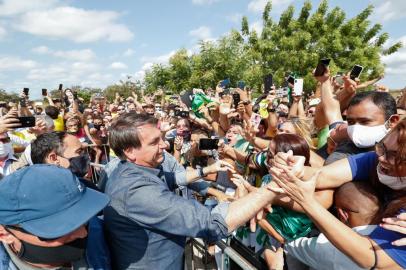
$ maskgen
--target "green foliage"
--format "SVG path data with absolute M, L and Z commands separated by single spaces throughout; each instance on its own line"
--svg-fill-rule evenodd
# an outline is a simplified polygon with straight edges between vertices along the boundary
M 6 90 L 2 89 L 0 89 L 0 101 L 11 102 L 9 101 L 16 102 L 19 100 L 19 97 L 17 93 L 7 93 Z
M 354 64 L 359 64 L 365 67 L 360 80 L 371 79 L 383 73 L 384 67 L 379 56 L 393 54 L 402 47 L 401 43 L 394 44 L 389 48 L 383 48 L 383 44 L 389 39 L 389 35 L 381 32 L 383 26 L 379 24 L 371 25 L 369 18 L 373 11 L 373 6 L 368 6 L 355 17 L 347 19 L 344 11 L 338 7 L 329 9 L 327 0 L 322 0 L 314 12 L 311 2 L 306 0 L 303 5 L 296 19 L 294 6 L 290 6 L 281 14 L 278 23 L 273 23 L 270 14 L 272 7 L 270 0 L 265 7 L 262 16 L 263 29 L 261 33 L 249 29 L 249 23 L 247 17 L 242 18 L 240 32 L 233 30 L 227 35 L 214 42 L 200 42 L 200 51 L 191 55 L 183 48 L 170 57 L 168 65 L 155 64 L 146 74 L 144 84 L 149 93 L 160 87 L 170 90 L 176 93 L 189 88 L 195 87 L 202 88 L 215 87 L 219 80 L 230 78 L 233 87 L 240 79 L 256 90 L 261 90 L 264 75 L 273 73 L 276 86 L 282 85 L 286 72 L 293 72 L 305 79 L 305 91 L 313 90 L 316 82 L 312 76 L 312 72 L 320 58 L 332 58 L 330 69 L 334 75 L 338 71 L 348 72 Z

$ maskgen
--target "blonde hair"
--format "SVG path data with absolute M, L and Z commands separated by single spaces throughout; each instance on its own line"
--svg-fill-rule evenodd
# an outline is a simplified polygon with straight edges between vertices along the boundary
M 312 131 L 311 125 L 309 120 L 305 118 L 295 117 L 291 117 L 285 122 L 290 122 L 293 126 L 295 130 L 296 134 L 305 139 L 311 150 L 316 148 L 311 137 Z

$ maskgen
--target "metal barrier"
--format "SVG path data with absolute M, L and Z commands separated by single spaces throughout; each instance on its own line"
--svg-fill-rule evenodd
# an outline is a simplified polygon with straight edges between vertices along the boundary
M 92 182 L 96 184 L 99 182 L 100 178 L 100 170 L 104 168 L 104 164 L 97 163 L 95 162 L 97 153 L 96 152 L 95 148 L 96 148 L 100 149 L 101 147 L 102 152 L 99 157 L 99 162 L 110 162 L 109 147 L 107 144 L 97 145 L 93 144 L 87 146 L 86 149 L 91 159 L 90 168 L 90 177 Z
M 217 269 L 224 270 L 229 270 L 232 262 L 224 264 L 226 260 L 225 256 L 237 266 L 232 268 L 233 269 L 237 268 L 245 270 L 267 269 L 266 265 L 261 265 L 259 268 L 250 263 L 245 257 L 232 247 L 228 244 L 221 240 L 216 242 L 216 246 L 221 250 L 221 264 L 217 265 Z M 196 270 L 196 265 L 194 252 L 194 248 L 197 248 L 200 253 L 202 253 L 202 258 L 201 258 L 203 265 L 204 269 L 208 269 L 207 268 L 208 263 L 206 259 L 208 257 L 207 244 L 201 239 L 190 239 L 191 253 L 191 262 L 185 262 L 185 265 L 190 265 L 191 270 Z M 252 257 L 251 260 L 255 260 L 257 258 Z M 187 255 L 184 259 L 188 259 Z

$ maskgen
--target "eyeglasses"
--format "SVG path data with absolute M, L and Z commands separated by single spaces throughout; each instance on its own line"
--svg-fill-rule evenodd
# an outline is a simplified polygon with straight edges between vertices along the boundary
M 375 144 L 375 151 L 378 156 L 378 157 L 385 156 L 385 159 L 390 163 L 394 163 L 396 158 L 397 152 L 395 151 L 388 151 L 385 146 L 383 142 L 384 141 L 382 141 Z
M 0 138 L 0 143 L 1 141 L 4 145 L 5 144 L 10 142 L 10 138 L 8 137 L 4 138 Z

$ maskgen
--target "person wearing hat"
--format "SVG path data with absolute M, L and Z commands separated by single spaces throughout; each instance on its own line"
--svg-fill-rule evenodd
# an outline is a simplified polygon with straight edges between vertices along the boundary
M 72 172 L 66 169 L 52 165 L 45 165 L 41 164 L 24 168 L 4 178 L 0 183 L 0 242 L 0 269 L 84 269 L 110 269 L 108 257 L 100 257 L 107 252 L 100 251 L 100 247 L 104 245 L 102 235 L 95 227 L 96 214 L 102 210 L 109 202 L 108 196 L 85 187 Z

